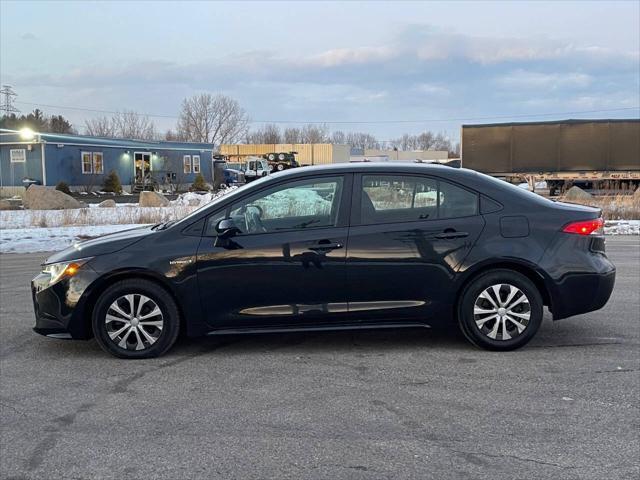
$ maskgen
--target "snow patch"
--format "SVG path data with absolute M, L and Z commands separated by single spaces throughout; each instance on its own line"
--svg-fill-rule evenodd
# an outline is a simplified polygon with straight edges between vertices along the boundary
M 15 229 L 0 229 L 0 253 L 25 253 L 59 251 L 68 247 L 79 240 L 96 237 L 116 232 L 144 226 L 144 224 L 127 224 L 121 225 L 79 226 L 68 227 Z
M 640 220 L 606 220 L 604 229 L 606 235 L 640 235 Z

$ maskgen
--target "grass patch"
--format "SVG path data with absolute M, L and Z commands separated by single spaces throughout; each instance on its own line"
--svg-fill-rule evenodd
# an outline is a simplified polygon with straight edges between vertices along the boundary
M 594 197 L 591 199 L 582 201 L 580 200 L 570 202 L 594 207 L 601 208 L 604 220 L 631 220 L 640 219 L 640 195 L 636 194 L 634 195 L 615 195 Z

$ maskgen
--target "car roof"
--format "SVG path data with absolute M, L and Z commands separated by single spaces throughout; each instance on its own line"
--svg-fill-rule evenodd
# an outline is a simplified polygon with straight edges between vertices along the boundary
M 433 174 L 441 176 L 459 176 L 476 175 L 476 171 L 439 164 L 416 162 L 365 162 L 343 163 L 309 166 L 301 167 L 287 170 L 273 174 L 280 178 L 291 175 L 292 176 L 309 173 L 351 173 L 373 171 L 379 172 L 400 173 L 414 173 Z

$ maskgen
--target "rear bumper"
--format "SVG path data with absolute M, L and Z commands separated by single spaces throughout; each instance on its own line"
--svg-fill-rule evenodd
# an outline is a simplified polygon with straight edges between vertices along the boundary
M 575 273 L 566 275 L 562 280 L 556 284 L 552 296 L 552 307 L 553 319 L 557 320 L 601 309 L 608 301 L 614 288 L 616 271 L 612 264 L 611 269 L 601 273 Z

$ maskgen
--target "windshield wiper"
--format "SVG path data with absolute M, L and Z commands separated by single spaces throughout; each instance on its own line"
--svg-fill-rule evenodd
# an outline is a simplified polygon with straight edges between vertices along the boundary
M 175 220 L 171 220 L 169 221 L 157 224 L 151 227 L 153 231 L 154 230 L 163 230 L 169 227 L 176 222 Z

